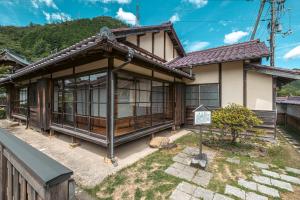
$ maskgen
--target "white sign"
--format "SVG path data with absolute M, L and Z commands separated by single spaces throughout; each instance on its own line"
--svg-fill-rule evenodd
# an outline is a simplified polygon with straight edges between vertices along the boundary
M 211 111 L 195 111 L 194 114 L 194 125 L 207 125 L 211 124 Z

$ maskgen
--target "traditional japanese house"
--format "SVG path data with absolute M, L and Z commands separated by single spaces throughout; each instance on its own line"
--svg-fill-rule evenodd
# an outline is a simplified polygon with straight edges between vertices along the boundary
M 299 78 L 299 75 L 292 74 L 288 71 L 284 74 L 273 68 L 269 74 L 268 67 L 261 66 L 261 59 L 270 55 L 264 43 L 257 40 L 187 54 L 184 50 L 171 23 L 166 23 L 161 25 L 114 29 L 102 28 L 99 33 L 61 51 L 18 70 L 10 76 L 0 80 L 1 85 L 7 87 L 8 97 L 7 113 L 9 118 L 23 120 L 29 126 L 44 131 L 55 131 L 98 144 L 107 147 L 109 158 L 114 159 L 114 147 L 123 143 L 169 128 L 177 128 L 183 125 L 191 124 L 190 110 L 200 104 L 204 104 L 212 109 L 225 106 L 229 103 L 237 103 L 263 113 L 269 112 L 274 114 L 275 106 L 275 84 L 278 77 Z

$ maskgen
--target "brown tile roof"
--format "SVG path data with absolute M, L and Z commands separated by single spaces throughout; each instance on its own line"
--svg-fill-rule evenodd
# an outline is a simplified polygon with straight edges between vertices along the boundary
M 205 50 L 188 53 L 185 57 L 175 59 L 166 64 L 170 67 L 184 67 L 201 65 L 208 64 L 225 62 L 257 58 L 266 57 L 269 55 L 268 49 L 264 43 L 257 40 L 254 40 L 246 42 L 231 45 L 218 47 Z
M 52 65 L 66 60 L 81 53 L 86 52 L 92 50 L 96 48 L 100 48 L 105 51 L 108 46 L 119 51 L 128 52 L 130 48 L 126 45 L 118 41 L 103 37 L 99 33 L 97 35 L 90 37 L 75 44 L 54 54 L 52 54 L 36 62 L 32 63 L 25 67 L 18 70 L 13 74 L 5 78 L 0 79 L 0 84 L 4 83 L 11 80 L 37 71 L 45 68 Z M 187 78 L 193 78 L 188 74 L 181 70 L 173 68 L 173 69 L 167 66 L 162 62 L 149 55 L 142 52 L 137 49 L 131 48 L 134 53 L 134 57 L 145 61 L 153 64 L 153 67 L 158 67 L 163 69 L 169 71 Z

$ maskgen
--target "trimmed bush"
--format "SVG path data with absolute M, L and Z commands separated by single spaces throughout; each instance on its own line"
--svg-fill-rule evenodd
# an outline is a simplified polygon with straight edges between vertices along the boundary
M 237 138 L 238 138 L 240 133 L 253 128 L 255 126 L 262 124 L 262 121 L 256 116 L 254 112 L 243 106 L 235 104 L 230 104 L 224 108 L 222 108 L 213 112 L 212 117 L 213 127 L 218 128 L 224 131 L 225 134 L 230 133 L 232 137 L 232 142 L 235 143 Z

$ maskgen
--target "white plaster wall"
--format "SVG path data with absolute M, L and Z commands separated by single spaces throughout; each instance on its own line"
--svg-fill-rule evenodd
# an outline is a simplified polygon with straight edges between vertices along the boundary
M 135 35 L 130 35 L 126 37 L 126 41 L 131 42 L 133 44 L 137 45 L 137 36 Z
M 222 63 L 222 84 L 221 82 L 222 88 L 222 107 L 224 107 L 230 103 L 235 103 L 241 105 L 243 105 L 243 64 L 242 60 L 237 62 L 232 62 Z
M 154 72 L 154 77 L 164 80 L 166 80 L 172 82 L 174 81 L 174 77 L 172 76 L 167 75 L 159 72 Z
M 195 77 L 195 80 L 184 79 L 185 83 L 188 84 L 199 84 L 214 83 L 218 83 L 219 81 L 219 69 L 218 64 L 213 64 L 209 65 L 205 65 L 196 67 L 193 67 L 192 71 Z
M 75 73 L 79 73 L 87 71 L 94 70 L 107 67 L 108 65 L 108 59 L 104 59 L 96 61 L 90 63 L 78 66 L 75 67 Z
M 152 33 L 148 33 L 145 35 L 140 37 L 140 47 L 152 53 Z
M 133 72 L 144 75 L 151 76 L 152 76 L 152 70 L 142 67 L 129 63 L 129 64 L 122 68 L 125 70 Z M 124 63 L 125 62 L 117 59 L 114 59 L 114 67 L 117 67 Z
M 253 110 L 272 110 L 273 102 L 272 104 L 273 99 L 272 84 L 272 76 L 258 73 L 249 71 L 247 73 L 247 107 Z
M 164 58 L 164 32 L 162 31 L 154 35 L 154 54 L 162 58 Z
M 165 57 L 166 61 L 169 61 L 173 59 L 173 44 L 168 34 L 166 34 L 166 59 Z

